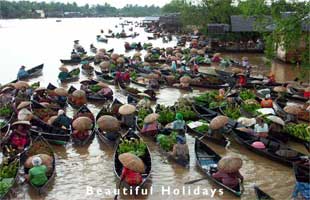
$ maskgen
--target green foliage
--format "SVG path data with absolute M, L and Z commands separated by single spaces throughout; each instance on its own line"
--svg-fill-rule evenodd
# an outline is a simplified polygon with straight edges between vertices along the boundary
M 137 155 L 135 156 L 143 157 L 145 155 L 147 147 L 145 143 L 141 140 L 138 140 L 134 138 L 129 139 L 131 140 L 124 139 L 124 140 L 122 139 L 119 145 L 118 152 L 119 154 L 126 153 L 128 152 Z
M 284 128 L 284 132 L 286 132 L 286 133 L 301 139 L 307 142 L 310 142 L 310 131 L 309 127 L 308 129 L 306 128 L 310 125 L 303 123 L 299 123 L 301 124 L 286 124 Z
M 0 1 L 0 12 L 3 18 L 25 18 L 38 17 L 38 14 L 36 14 L 35 10 L 44 10 L 48 16 L 53 17 L 62 17 L 64 14 L 64 12 L 79 12 L 81 17 L 85 16 L 89 17 L 100 16 L 121 16 L 134 17 L 156 15 L 160 15 L 160 8 L 153 5 L 149 6 L 127 5 L 122 8 L 116 8 L 107 3 L 100 5 L 99 4 L 91 6 L 87 4 L 83 6 L 78 6 L 76 2 L 71 3 L 67 3 L 53 2 L 49 3 L 41 2 L 19 1 Z
M 256 115 L 256 110 L 261 108 L 260 104 L 247 104 L 243 103 L 241 106 L 243 110 L 254 115 Z
M 14 112 L 13 111 L 12 107 L 8 104 L 7 105 L 3 105 L 0 109 L 0 116 L 3 117 L 7 117 L 12 116 L 10 115 Z
M 96 93 L 102 89 L 101 86 L 97 85 L 90 85 L 89 88 L 93 93 Z
M 160 146 L 163 150 L 167 152 L 172 150 L 173 149 L 173 145 L 176 144 L 176 140 L 177 132 L 173 132 L 169 135 L 158 134 L 157 138 L 156 138 Z
M 137 75 L 136 71 L 134 71 L 130 73 L 130 76 L 132 80 L 136 80 L 137 79 Z
M 171 109 L 168 107 L 164 107 L 166 106 L 161 105 L 161 109 L 159 113 L 158 113 L 159 115 L 158 122 L 164 125 L 165 125 L 174 121 L 176 113 Z
M 230 105 L 226 107 L 223 111 L 226 116 L 230 118 L 235 120 L 239 118 L 240 117 L 241 117 L 240 107 L 238 106 L 237 106 Z
M 248 89 L 246 90 L 242 90 L 239 95 L 241 99 L 245 101 L 246 100 L 250 99 L 254 99 L 255 98 L 255 94 L 250 90 Z
M 7 193 L 7 192 L 11 186 L 12 186 L 14 182 L 13 182 L 18 170 L 18 162 L 16 161 L 13 162 L 7 165 L 5 164 L 1 166 L 0 171 L 0 197 Z
M 183 120 L 187 121 L 188 120 L 192 120 L 196 118 L 196 113 L 193 111 L 192 110 L 190 106 L 181 105 L 183 106 L 179 106 L 176 108 L 177 112 L 177 113 L 181 113 L 183 116 Z
M 216 91 L 210 91 L 212 92 L 207 92 L 202 94 L 198 96 L 195 96 L 194 99 L 197 104 L 202 105 L 209 106 L 210 103 L 215 101 L 217 96 L 218 96 L 218 92 Z

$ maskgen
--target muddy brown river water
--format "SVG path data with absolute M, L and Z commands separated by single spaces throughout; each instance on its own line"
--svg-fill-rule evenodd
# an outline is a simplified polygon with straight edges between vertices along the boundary
M 104 29 L 105 33 L 121 22 L 118 18 L 88 18 L 74 19 L 63 19 L 61 23 L 56 23 L 56 19 L 0 20 L 0 64 L 1 68 L 0 83 L 4 84 L 14 79 L 20 66 L 31 67 L 43 63 L 45 64 L 43 76 L 30 81 L 40 81 L 44 87 L 50 82 L 59 86 L 57 79 L 58 69 L 61 65 L 59 59 L 69 58 L 73 44 L 73 40 L 78 39 L 88 52 L 91 42 L 97 47 L 103 47 L 107 49 L 114 48 L 117 53 L 124 53 L 124 41 L 132 42 L 134 39 L 109 39 L 108 44 L 96 42 L 96 35 L 99 34 L 100 29 Z M 72 200 L 93 199 L 113 199 L 114 195 L 97 194 L 96 190 L 115 189 L 117 183 L 113 170 L 113 149 L 108 146 L 99 143 L 96 137 L 90 145 L 82 148 L 75 148 L 70 145 L 64 146 L 53 146 L 57 157 L 57 175 L 47 194 L 40 197 L 30 189 L 27 184 L 23 184 L 14 189 L 16 195 L 13 199 L 68 199 Z M 203 177 L 202 173 L 196 168 L 194 150 L 194 135 L 187 134 L 187 138 L 191 157 L 189 169 L 184 169 L 162 157 L 153 141 L 145 139 L 150 148 L 152 159 L 152 170 L 151 179 L 147 186 L 152 189 L 152 194 L 145 196 L 121 196 L 122 199 L 200 199 L 238 199 L 225 190 L 223 196 L 216 192 L 215 196 L 211 198 L 211 189 L 220 189 L 208 180 L 202 181 L 186 186 L 184 195 L 182 190 L 185 182 Z M 241 199 L 246 200 L 255 199 L 253 186 L 256 185 L 276 199 L 289 199 L 293 190 L 295 180 L 292 169 L 252 153 L 231 139 L 232 143 L 228 150 L 207 142 L 212 148 L 222 156 L 229 155 L 236 155 L 241 157 L 243 161 L 241 172 L 244 176 L 245 191 Z M 294 66 L 277 63 L 273 63 L 271 68 L 265 67 L 263 54 L 224 54 L 228 56 L 238 59 L 245 55 L 249 57 L 250 62 L 259 66 L 253 69 L 254 73 L 261 73 L 268 74 L 270 70 L 274 72 L 278 81 L 292 80 L 299 75 L 299 70 Z M 187 94 L 175 89 L 164 89 L 160 91 L 158 103 L 171 105 L 180 97 Z M 150 34 L 145 33 L 140 27 L 133 30 L 141 34 L 133 41 L 144 42 Z M 171 43 L 163 44 L 160 39 L 153 41 L 154 46 L 166 47 L 176 45 L 175 38 Z M 100 108 L 100 105 L 88 104 L 96 116 Z M 304 147 L 292 142 L 293 147 L 305 153 Z M 125 97 L 115 91 L 117 97 L 124 101 Z M 129 20 L 142 20 L 138 18 L 129 18 Z M 194 90 L 193 94 L 199 93 L 199 90 Z M 72 114 L 72 110 L 68 110 L 68 114 Z M 171 194 L 167 191 L 170 186 Z M 202 71 L 207 70 L 205 66 Z M 134 53 L 130 51 L 129 55 Z

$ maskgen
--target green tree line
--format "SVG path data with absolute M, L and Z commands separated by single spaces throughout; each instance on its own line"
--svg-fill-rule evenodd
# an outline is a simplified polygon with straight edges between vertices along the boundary
M 119 9 L 112 6 L 106 3 L 102 5 L 91 5 L 87 4 L 83 6 L 79 6 L 75 3 L 67 3 L 53 2 L 49 3 L 43 2 L 18 1 L 6 1 L 0 0 L 0 18 L 28 18 L 36 16 L 35 10 L 44 10 L 46 14 L 50 13 L 79 12 L 81 16 L 122 16 L 135 17 L 155 15 L 159 15 L 161 11 L 159 7 L 153 5 L 149 6 L 127 5 L 124 7 Z
M 265 51 L 267 57 L 274 58 L 276 51 L 279 46 L 283 46 L 286 51 L 292 51 L 297 50 L 301 43 L 306 44 L 301 54 L 301 58 L 303 66 L 309 66 L 310 64 L 309 46 L 310 40 L 309 32 L 303 32 L 302 25 L 310 26 L 310 1 L 306 0 L 302 1 L 293 0 L 289 1 L 285 0 L 200 0 L 199 3 L 193 4 L 192 1 L 186 0 L 173 0 L 169 3 L 162 7 L 162 13 L 172 13 L 176 12 L 181 13 L 181 18 L 183 27 L 197 27 L 203 34 L 208 34 L 207 24 L 212 23 L 221 23 L 230 24 L 230 16 L 234 15 L 255 16 L 257 24 L 263 24 L 265 25 L 263 29 L 257 29 L 258 33 L 263 37 L 266 46 Z M 247 35 L 229 33 L 228 35 L 235 37 L 238 39 Z M 266 26 L 266 16 L 270 16 L 272 20 L 270 26 Z M 267 27 L 272 28 L 272 31 L 266 31 Z

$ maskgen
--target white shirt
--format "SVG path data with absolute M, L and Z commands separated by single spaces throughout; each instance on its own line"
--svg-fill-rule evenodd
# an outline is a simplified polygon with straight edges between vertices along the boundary
M 264 122 L 263 126 L 262 126 L 258 124 L 255 125 L 254 128 L 255 133 L 261 133 L 268 132 L 268 125 L 265 123 Z

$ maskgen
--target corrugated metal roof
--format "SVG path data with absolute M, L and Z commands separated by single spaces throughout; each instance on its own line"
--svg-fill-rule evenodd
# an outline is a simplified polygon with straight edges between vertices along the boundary
M 145 17 L 143 21 L 159 21 L 159 17 L 149 16 L 147 17 Z
M 207 25 L 208 27 L 208 32 L 211 33 L 224 33 L 229 31 L 229 27 L 231 27 L 227 24 L 209 24 Z
M 265 27 L 272 24 L 272 20 L 271 16 L 265 16 L 264 20 L 260 22 L 258 22 L 254 16 L 249 16 L 249 17 L 241 15 L 234 15 L 230 17 L 231 21 L 231 31 L 234 32 L 256 32 L 259 30 L 265 29 L 265 31 L 270 31 Z

